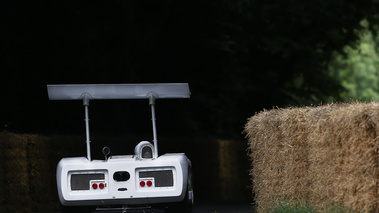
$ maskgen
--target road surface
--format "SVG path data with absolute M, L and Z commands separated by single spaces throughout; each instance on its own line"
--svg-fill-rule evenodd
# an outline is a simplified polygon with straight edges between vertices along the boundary
M 195 206 L 192 212 L 193 213 L 255 213 L 254 209 L 251 204 L 247 201 L 229 201 L 225 202 L 205 202 L 195 203 Z M 164 213 L 164 211 L 162 210 L 156 210 L 149 209 L 145 210 L 128 210 L 123 212 L 130 213 Z M 104 210 L 98 210 L 91 212 L 94 213 L 120 213 L 124 211 L 120 210 L 116 211 L 112 210 L 106 210 L 102 209 Z M 51 212 L 54 213 L 60 213 L 59 211 L 57 212 Z
M 196 203 L 192 213 L 254 213 L 254 209 L 253 208 L 249 202 L 245 202 L 240 201 L 236 202 L 227 202 L 205 203 Z M 164 211 L 160 210 L 128 210 L 127 213 L 164 213 Z M 103 211 L 95 211 L 92 213 L 110 213 L 123 212 L 121 211 L 107 211 L 101 210 Z
M 222 203 L 203 203 L 195 204 L 195 208 L 193 209 L 192 213 L 252 213 L 254 212 L 252 207 L 250 203 L 248 202 L 224 202 Z

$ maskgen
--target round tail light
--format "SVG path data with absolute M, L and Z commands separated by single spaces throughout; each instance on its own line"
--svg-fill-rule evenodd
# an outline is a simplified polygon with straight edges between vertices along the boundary
M 145 185 L 145 181 L 141 181 L 140 184 L 141 187 L 144 187 Z
M 152 180 L 151 182 L 150 180 L 146 182 L 146 185 L 150 187 L 152 186 Z
M 99 186 L 100 189 L 103 189 L 105 187 L 104 183 L 100 183 Z
M 93 189 L 97 189 L 98 187 L 97 183 L 93 183 L 92 186 Z

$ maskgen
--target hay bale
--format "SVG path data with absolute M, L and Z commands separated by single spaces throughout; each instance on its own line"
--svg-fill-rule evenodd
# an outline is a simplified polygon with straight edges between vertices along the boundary
M 302 172 L 308 168 L 307 155 L 307 147 L 305 143 L 308 136 L 308 132 L 303 130 L 308 126 L 308 120 L 307 113 L 311 108 L 293 108 L 290 110 L 277 109 L 269 111 L 265 111 L 251 118 L 246 127 L 248 131 L 248 136 L 255 139 L 250 141 L 250 145 L 253 168 L 252 172 L 253 180 L 253 189 L 256 196 L 256 202 L 260 208 L 268 208 L 274 199 L 296 200 L 300 197 L 306 197 L 308 184 L 306 173 Z
M 273 201 L 277 199 L 293 202 L 306 202 L 327 208 L 335 202 L 345 205 L 359 211 L 371 212 L 379 210 L 378 199 L 378 141 L 379 103 L 332 104 L 323 106 L 282 109 L 275 109 L 268 111 L 264 111 L 250 118 L 245 127 L 245 132 L 249 140 L 249 145 L 252 161 L 253 191 L 257 205 L 261 210 L 269 208 Z
M 31 200 L 29 193 L 28 166 L 27 159 L 26 146 L 26 142 L 23 137 L 12 133 L 5 133 L 0 135 L 0 140 L 4 145 L 4 159 L 7 159 L 4 163 L 4 173 L 2 174 L 6 180 L 6 184 L 2 192 L 8 195 L 5 198 L 5 203 L 9 206 L 20 206 L 20 211 L 26 210 L 26 206 L 30 206 Z
M 49 162 L 47 152 L 47 138 L 39 135 L 31 134 L 0 133 L 0 145 L 2 156 L 6 160 L 1 162 L 0 170 L 1 172 L 1 179 L 7 183 L 1 192 L 0 197 L 0 202 L 6 204 L 5 209 L 0 209 L 0 211 L 8 208 L 11 209 L 17 209 L 21 212 L 36 212 L 41 207 L 41 203 L 45 202 L 46 198 L 51 197 L 51 195 L 46 193 L 46 188 L 40 186 L 46 186 L 50 179 L 48 166 Z
M 332 186 L 334 182 L 334 170 L 333 163 L 338 156 L 335 152 L 337 151 L 330 141 L 330 135 L 326 134 L 329 130 L 329 122 L 328 117 L 331 112 L 338 109 L 342 109 L 347 105 L 336 105 L 332 104 L 313 108 L 311 115 L 312 121 L 309 125 L 309 131 L 311 131 L 308 138 L 307 143 L 309 149 L 307 158 L 309 165 L 307 172 L 309 184 L 307 201 L 314 205 L 318 205 L 331 206 L 333 203 L 334 194 L 335 190 Z
M 218 170 L 217 179 L 212 179 L 214 184 L 216 182 L 220 189 L 216 192 L 218 195 L 217 199 L 224 200 L 241 200 L 245 198 L 245 194 L 241 192 L 246 190 L 246 186 L 250 180 L 243 178 L 246 177 L 246 173 L 240 171 L 246 171 L 246 166 L 240 164 L 246 159 L 240 159 L 240 157 L 245 155 L 239 155 L 238 150 L 245 151 L 245 148 L 241 142 L 242 141 L 226 140 L 216 140 L 218 147 L 217 152 Z
M 378 201 L 378 180 L 379 176 L 378 169 L 378 147 L 379 143 L 377 138 L 379 131 L 377 124 L 379 124 L 379 103 L 374 103 L 366 104 L 357 103 L 348 107 L 343 110 L 336 110 L 330 114 L 330 127 L 326 133 L 326 137 L 333 138 L 332 145 L 336 151 L 337 156 L 334 163 L 335 177 L 335 183 L 334 187 L 336 192 L 334 199 L 340 202 L 343 202 L 354 209 L 367 212 L 374 212 L 379 210 Z

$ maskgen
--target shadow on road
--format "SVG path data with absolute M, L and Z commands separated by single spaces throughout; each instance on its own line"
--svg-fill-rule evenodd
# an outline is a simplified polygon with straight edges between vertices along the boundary
M 193 213 L 255 213 L 255 209 L 254 208 L 249 201 L 227 201 L 223 202 L 220 201 L 216 202 L 203 202 L 195 203 L 195 206 L 192 212 Z M 119 213 L 123 212 L 132 213 L 164 213 L 165 211 L 161 209 L 162 210 L 154 209 L 148 209 L 140 210 L 136 209 L 120 210 L 112 209 L 114 210 L 107 210 L 104 209 L 100 210 L 96 210 L 91 213 Z M 53 212 L 56 213 L 60 213 L 58 212 Z
M 251 213 L 255 212 L 253 206 L 248 201 L 242 202 L 243 201 L 240 201 L 236 202 L 225 202 L 205 203 L 198 203 L 196 204 L 194 209 L 193 209 L 192 213 Z

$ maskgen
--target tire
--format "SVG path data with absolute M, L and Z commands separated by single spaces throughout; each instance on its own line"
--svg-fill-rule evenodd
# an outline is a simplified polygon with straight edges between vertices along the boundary
M 165 212 L 170 213 L 191 213 L 192 210 L 194 206 L 194 199 L 193 186 L 192 171 L 192 167 L 190 163 L 189 169 L 187 183 L 187 187 L 185 196 L 183 200 L 179 202 L 170 204 L 169 203 L 168 207 Z
M 169 204 L 168 207 L 165 212 L 168 213 L 191 213 L 191 212 L 193 208 L 193 199 L 189 199 L 189 193 L 187 190 L 185 198 L 180 202 Z

